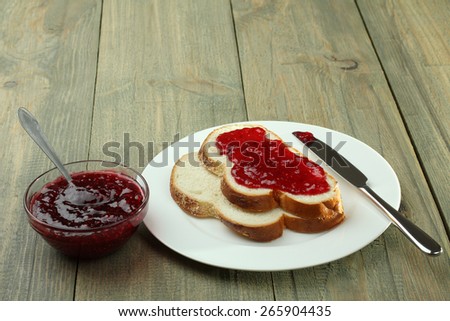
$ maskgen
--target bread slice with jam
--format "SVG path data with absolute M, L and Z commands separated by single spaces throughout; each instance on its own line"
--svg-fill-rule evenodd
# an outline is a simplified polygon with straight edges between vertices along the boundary
M 290 214 L 304 219 L 321 218 L 335 213 L 343 215 L 343 210 L 339 187 L 336 180 L 320 166 L 302 155 L 299 151 L 283 142 L 279 136 L 259 125 L 243 124 L 223 126 L 211 132 L 204 141 L 199 152 L 199 158 L 208 170 L 220 178 L 222 194 L 233 204 L 247 211 L 260 213 L 268 211 L 279 207 Z
M 198 218 L 213 218 L 218 219 L 227 227 L 238 234 L 255 241 L 266 242 L 274 240 L 282 236 L 284 229 L 287 228 L 296 232 L 311 233 L 325 231 L 337 225 L 343 221 L 344 217 L 343 213 L 336 211 L 324 212 L 322 216 L 311 218 L 304 218 L 288 213 L 279 207 L 257 213 L 248 211 L 230 202 L 222 193 L 221 182 L 221 177 L 208 170 L 195 152 L 183 156 L 177 161 L 172 170 L 170 181 L 170 192 L 173 199 L 184 212 Z

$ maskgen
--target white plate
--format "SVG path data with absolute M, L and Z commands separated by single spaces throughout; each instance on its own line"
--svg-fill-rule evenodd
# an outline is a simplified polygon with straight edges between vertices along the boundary
M 257 271 L 276 271 L 303 268 L 322 264 L 342 258 L 359 250 L 369 244 L 384 232 L 391 222 L 359 191 L 332 171 L 327 165 L 322 163 L 313 153 L 308 151 L 292 134 L 293 131 L 308 131 L 335 148 L 369 177 L 369 185 L 392 206 L 398 209 L 401 195 L 399 181 L 394 171 L 384 158 L 371 148 L 357 139 L 333 130 L 316 126 L 298 123 L 275 121 L 248 122 L 262 125 L 278 134 L 284 141 L 290 143 L 311 159 L 318 162 L 339 181 L 346 218 L 343 223 L 328 231 L 315 234 L 304 234 L 285 230 L 282 237 L 267 243 L 260 243 L 249 240 L 234 233 L 217 220 L 212 218 L 203 219 L 192 217 L 183 212 L 171 198 L 169 188 L 170 174 L 175 161 L 184 154 L 198 150 L 201 143 L 214 128 L 205 129 L 186 137 L 164 150 L 154 158 L 144 170 L 143 175 L 149 184 L 151 193 L 149 211 L 143 222 L 154 236 L 171 249 L 191 259 L 214 266 L 233 269 Z

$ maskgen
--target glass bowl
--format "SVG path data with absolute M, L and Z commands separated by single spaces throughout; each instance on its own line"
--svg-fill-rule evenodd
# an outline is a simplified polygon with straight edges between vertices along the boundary
M 54 168 L 42 174 L 32 181 L 24 194 L 24 206 L 30 225 L 52 246 L 66 255 L 79 258 L 95 258 L 107 255 L 119 249 L 134 233 L 146 215 L 149 196 L 149 189 L 144 177 L 134 170 L 121 164 L 97 160 L 85 160 L 69 163 L 64 165 L 71 175 L 73 184 L 69 184 L 62 176 L 58 169 Z

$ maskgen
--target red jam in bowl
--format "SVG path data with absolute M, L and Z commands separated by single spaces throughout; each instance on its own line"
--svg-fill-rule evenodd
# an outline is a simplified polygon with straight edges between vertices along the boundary
M 267 138 L 266 132 L 263 128 L 257 127 L 248 127 L 224 133 L 219 135 L 216 140 L 216 146 L 222 155 L 226 154 L 228 158 L 233 164 L 231 172 L 237 183 L 250 188 L 267 188 L 286 192 L 298 195 L 316 195 L 329 191 L 330 187 L 326 179 L 326 174 L 321 167 L 307 158 L 296 154 L 291 151 L 288 146 L 281 141 Z
M 139 184 L 129 176 L 118 172 L 103 170 L 105 171 L 90 171 L 71 173 L 72 182 L 68 183 L 62 176 L 43 186 L 31 199 L 29 206 L 30 213 L 35 219 L 31 220 L 32 226 L 53 246 L 68 255 L 83 258 L 90 258 L 102 256 L 111 253 L 124 244 L 135 231 L 145 215 L 146 194 Z

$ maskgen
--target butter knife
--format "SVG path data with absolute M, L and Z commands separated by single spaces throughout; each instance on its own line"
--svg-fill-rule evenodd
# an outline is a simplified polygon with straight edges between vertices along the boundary
M 382 211 L 401 232 L 416 246 L 425 253 L 432 256 L 436 256 L 442 253 L 442 249 L 440 245 L 425 232 L 409 220 L 402 215 L 379 196 L 367 185 L 368 179 L 362 172 L 349 161 L 334 149 L 308 132 L 302 132 L 298 131 L 292 133 L 320 158 L 332 168 L 336 172 L 350 183 L 356 187 L 381 209 Z

